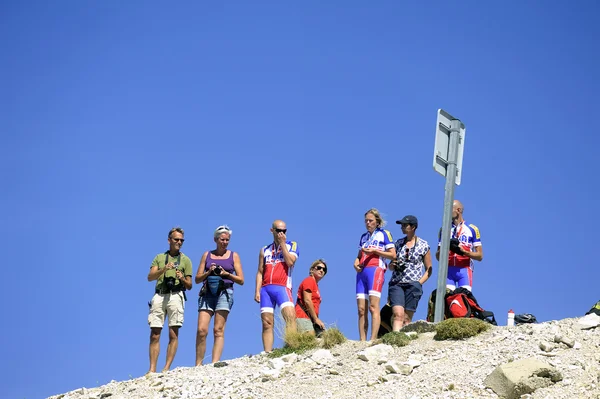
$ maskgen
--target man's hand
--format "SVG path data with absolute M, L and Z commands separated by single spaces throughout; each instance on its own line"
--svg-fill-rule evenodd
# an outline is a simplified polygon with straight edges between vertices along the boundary
M 254 300 L 258 303 L 260 303 L 260 293 L 258 290 L 255 294 Z
M 357 273 L 362 271 L 364 267 L 363 265 L 357 264 L 359 265 L 355 264 L 354 263 L 354 268 Z
M 376 249 L 374 248 L 362 248 L 363 253 L 367 254 L 371 254 L 375 253 Z
M 184 277 L 183 273 L 179 270 L 177 270 L 176 273 L 176 278 L 179 280 L 183 280 L 184 278 Z
M 460 247 L 460 243 L 458 239 L 456 238 L 452 238 L 450 241 L 450 251 L 456 254 L 464 256 L 465 254 L 464 250 Z
M 282 232 L 280 232 L 277 234 L 277 238 L 278 244 L 283 245 L 286 243 L 286 234 Z
M 174 263 L 170 262 L 165 265 L 165 270 L 170 270 L 174 268 Z
M 323 322 L 319 319 L 317 318 L 315 322 L 313 323 L 316 324 L 322 329 L 325 330 L 325 326 Z

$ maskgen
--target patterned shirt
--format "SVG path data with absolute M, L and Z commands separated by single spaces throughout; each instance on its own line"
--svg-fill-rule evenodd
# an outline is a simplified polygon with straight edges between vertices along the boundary
M 423 276 L 424 258 L 430 248 L 429 244 L 418 236 L 416 245 L 411 248 L 406 248 L 406 237 L 403 237 L 395 242 L 397 266 L 393 272 L 389 285 L 396 285 L 400 283 L 407 283 L 413 281 L 417 281 Z

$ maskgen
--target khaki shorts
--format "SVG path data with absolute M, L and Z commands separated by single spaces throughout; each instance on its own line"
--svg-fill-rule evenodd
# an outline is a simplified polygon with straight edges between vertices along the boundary
M 301 318 L 297 318 L 297 331 L 300 332 L 314 332 L 313 322 L 309 319 Z
M 165 316 L 166 315 L 169 321 L 168 323 L 169 327 L 180 327 L 183 325 L 184 317 L 184 302 L 183 291 L 167 294 L 154 294 L 150 303 L 150 309 L 148 318 L 148 322 L 151 328 L 161 328 L 164 326 Z

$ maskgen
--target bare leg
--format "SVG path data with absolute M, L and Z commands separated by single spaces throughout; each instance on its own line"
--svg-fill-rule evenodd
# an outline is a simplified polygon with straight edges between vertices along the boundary
M 295 310 L 294 306 L 287 306 L 283 308 L 282 307 L 281 312 L 283 317 L 286 324 L 286 333 L 289 331 L 295 332 L 297 331 L 297 327 Z
M 205 354 L 206 348 L 206 338 L 208 333 L 208 329 L 212 315 L 212 311 L 202 310 L 198 313 L 198 324 L 196 338 L 196 366 L 200 366 L 203 362 Z
M 400 331 L 404 324 L 405 316 L 405 312 L 404 307 L 400 306 L 394 306 L 392 307 L 393 315 L 393 331 L 395 332 Z
M 379 306 L 380 302 L 380 298 L 375 296 L 369 296 L 369 310 L 371 314 L 372 325 L 371 329 L 372 329 L 371 339 L 372 341 L 377 339 L 377 335 L 380 325 L 380 310 Z
M 151 328 L 150 341 L 149 349 L 150 367 L 149 372 L 156 372 L 157 362 L 160 350 L 160 337 L 162 328 Z
M 169 328 L 169 341 L 167 349 L 167 357 L 165 366 L 162 371 L 164 372 L 169 370 L 171 366 L 177 351 L 178 345 L 178 337 L 179 327 L 174 326 Z
M 366 341 L 366 337 L 368 330 L 368 318 L 366 314 L 366 309 L 368 301 L 364 299 L 357 299 L 358 319 L 358 327 L 359 331 L 360 341 Z
M 412 322 L 412 318 L 414 314 L 414 311 L 410 311 L 406 310 L 404 312 L 404 327 Z
M 212 356 L 212 362 L 214 363 L 219 361 L 221 357 L 224 345 L 224 331 L 229 311 L 219 310 L 216 313 L 214 323 L 214 342 Z
M 266 352 L 271 352 L 273 348 L 274 337 L 273 333 L 274 317 L 273 313 L 263 312 L 265 313 L 261 313 L 262 327 L 262 338 L 264 350 Z

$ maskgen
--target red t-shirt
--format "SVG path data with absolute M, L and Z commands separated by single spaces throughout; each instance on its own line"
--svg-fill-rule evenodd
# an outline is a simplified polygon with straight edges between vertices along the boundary
M 309 276 L 303 280 L 298 289 L 297 302 L 295 307 L 296 317 L 299 318 L 310 319 L 309 315 L 306 314 L 299 304 L 299 303 L 303 303 L 303 291 L 311 292 L 312 296 L 312 304 L 318 317 L 319 311 L 319 307 L 321 302 L 321 298 L 316 281 L 313 277 Z

